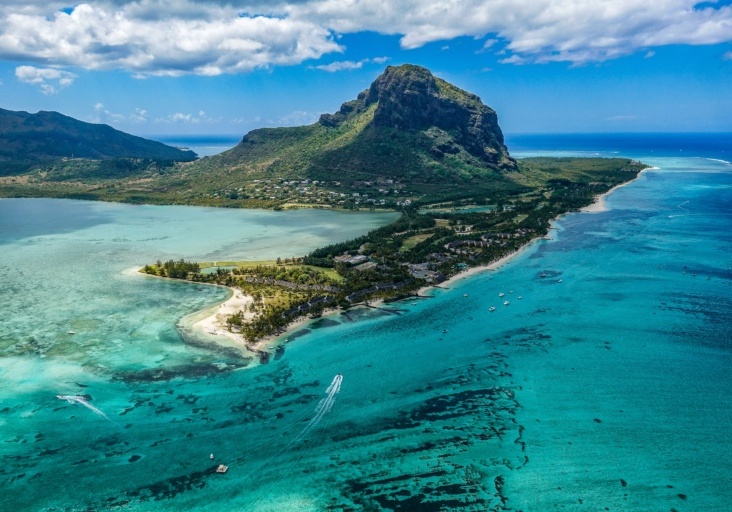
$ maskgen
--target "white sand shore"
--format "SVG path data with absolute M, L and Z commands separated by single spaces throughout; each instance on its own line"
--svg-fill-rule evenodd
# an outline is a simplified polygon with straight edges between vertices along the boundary
M 248 311 L 248 307 L 253 303 L 253 297 L 245 294 L 239 289 L 228 287 L 229 291 L 229 297 L 215 308 L 212 314 L 192 324 L 192 328 L 200 332 L 212 335 L 220 335 L 228 337 L 243 347 L 247 347 L 247 343 L 242 335 L 229 331 L 226 322 L 227 319 L 240 311 L 244 311 L 243 316 L 244 321 L 248 321 L 255 317 L 255 313 Z
M 606 200 L 610 195 L 618 189 L 626 186 L 633 182 L 641 176 L 641 174 L 648 170 L 659 169 L 656 167 L 648 167 L 648 168 L 641 170 L 634 179 L 617 185 L 601 195 L 595 197 L 595 201 L 591 204 L 579 210 L 582 212 L 587 213 L 598 213 L 608 211 Z
M 539 240 L 546 239 L 546 237 L 539 237 L 532 240 L 514 252 L 487 265 L 472 267 L 453 276 L 439 285 L 439 287 L 446 287 L 458 280 L 461 280 L 486 271 L 496 270 L 510 261 Z M 634 182 L 644 171 L 658 169 L 657 167 L 649 167 L 640 171 L 634 179 L 616 186 L 604 193 L 595 197 L 592 204 L 580 209 L 580 212 L 587 213 L 597 213 L 607 211 L 609 209 L 606 203 L 606 198 L 615 191 Z M 433 288 L 433 286 L 425 286 L 418 291 L 419 296 Z M 561 215 L 552 221 L 552 223 L 559 219 L 570 212 Z
M 240 311 L 244 311 L 243 320 L 247 322 L 252 320 L 257 314 L 246 310 L 253 301 L 253 297 L 243 293 L 240 289 L 233 287 L 227 287 L 229 291 L 229 297 L 216 307 L 211 308 L 211 314 L 191 324 L 190 327 L 202 334 L 213 336 L 222 336 L 235 342 L 237 347 L 254 352 L 263 350 L 278 339 L 284 338 L 293 330 L 312 320 L 308 317 L 300 317 L 289 324 L 283 333 L 266 337 L 253 344 L 247 343 L 243 335 L 229 331 L 226 322 L 227 318 Z M 322 317 L 338 313 L 339 309 L 330 309 L 323 312 Z
M 436 287 L 445 288 L 459 280 L 465 279 L 484 272 L 497 270 L 504 265 L 520 254 L 530 246 L 543 238 L 539 237 L 532 240 L 517 250 L 489 264 L 469 268 L 453 276 L 436 286 L 429 285 L 418 290 L 418 295 L 422 295 L 427 291 Z

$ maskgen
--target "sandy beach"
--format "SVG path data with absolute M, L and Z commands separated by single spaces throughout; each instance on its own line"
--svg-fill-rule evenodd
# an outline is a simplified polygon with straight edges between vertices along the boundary
M 549 236 L 549 232 L 546 236 L 535 238 L 517 250 L 487 265 L 472 267 L 451 277 L 438 286 L 444 288 L 455 282 L 475 275 L 483 272 L 496 270 L 510 261 L 539 240 L 545 239 Z M 650 167 L 641 170 L 633 180 L 617 185 L 606 192 L 595 197 L 593 203 L 579 210 L 584 213 L 596 213 L 609 211 L 605 199 L 618 189 L 628 185 L 640 177 L 642 173 L 648 170 L 659 169 L 656 167 Z M 419 295 L 423 295 L 427 291 L 435 287 L 431 285 L 421 288 L 418 292 Z M 561 218 L 565 213 L 556 218 L 553 222 Z
M 648 168 L 641 170 L 633 180 L 617 185 L 601 195 L 595 197 L 595 201 L 591 204 L 579 210 L 582 212 L 587 213 L 599 213 L 608 211 L 606 200 L 610 195 L 618 189 L 626 186 L 633 182 L 641 176 L 641 174 L 648 170 L 659 169 L 656 167 L 648 167 Z
M 244 310 L 244 319 L 248 321 L 254 318 L 255 314 L 248 311 L 248 307 L 253 301 L 252 297 L 244 294 L 241 290 L 229 287 L 230 296 L 214 310 L 213 314 L 198 321 L 192 324 L 192 328 L 200 332 L 212 335 L 220 335 L 228 337 L 243 347 L 247 346 L 243 336 L 237 333 L 230 332 L 226 325 L 226 319 L 240 311 Z
M 248 307 L 253 301 L 253 297 L 243 293 L 240 289 L 233 287 L 227 287 L 229 291 L 229 297 L 219 305 L 211 308 L 212 314 L 190 324 L 191 328 L 200 333 L 211 336 L 222 336 L 235 342 L 236 346 L 249 351 L 256 352 L 266 349 L 272 342 L 285 336 L 289 333 L 312 319 L 308 317 L 300 317 L 289 324 L 283 333 L 266 337 L 253 344 L 247 343 L 243 335 L 229 331 L 226 321 L 230 316 L 244 310 L 244 321 L 251 321 L 257 314 L 247 311 Z M 330 309 L 323 312 L 322 317 L 338 313 L 339 309 Z
M 496 270 L 510 261 L 531 245 L 542 238 L 536 238 L 531 241 L 517 250 L 487 265 L 478 266 L 469 268 L 453 276 L 439 284 L 437 287 L 443 288 L 447 288 L 452 284 L 460 280 L 468 278 L 483 272 Z M 436 286 L 428 285 L 418 290 L 418 295 L 422 295 L 429 290 L 434 289 Z

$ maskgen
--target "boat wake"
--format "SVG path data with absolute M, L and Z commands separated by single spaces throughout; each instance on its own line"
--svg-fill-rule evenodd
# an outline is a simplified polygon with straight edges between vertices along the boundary
M 96 414 L 110 421 L 111 421 L 104 412 L 89 403 L 84 396 L 76 395 L 56 395 L 57 399 L 65 400 L 72 404 L 76 403 L 80 404 L 94 412 Z
M 327 396 L 320 401 L 315 409 L 315 415 L 303 430 L 290 444 L 294 443 L 308 435 L 313 428 L 320 422 L 324 415 L 330 411 L 334 403 L 336 394 L 340 391 L 341 385 L 343 378 L 342 374 L 337 374 L 326 390 L 325 392 Z

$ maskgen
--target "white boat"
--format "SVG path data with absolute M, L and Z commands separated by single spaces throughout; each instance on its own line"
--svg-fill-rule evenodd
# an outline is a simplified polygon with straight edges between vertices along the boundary
M 504 294 L 506 293 L 500 292 L 498 296 L 500 297 L 504 297 L 506 295 Z
M 70 335 L 76 334 L 76 332 L 72 330 L 69 330 L 68 333 Z
M 495 311 L 496 308 L 492 306 L 489 308 L 490 313 L 491 312 Z
M 563 279 L 559 279 L 558 282 L 558 283 L 562 283 L 563 281 Z
M 505 302 L 503 303 L 505 307 L 506 306 L 509 305 L 509 301 L 505 300 L 507 301 L 503 301 Z
M 520 300 L 522 299 L 522 296 L 520 296 L 516 297 Z
M 468 294 L 467 293 L 462 296 L 464 297 L 468 297 Z

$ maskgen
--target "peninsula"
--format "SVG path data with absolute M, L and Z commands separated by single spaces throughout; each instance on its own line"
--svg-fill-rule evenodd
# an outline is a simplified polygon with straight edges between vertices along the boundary
M 483 104 L 479 98 L 433 76 L 428 70 L 415 66 L 390 67 L 353 101 L 344 103 L 335 114 L 323 114 L 316 124 L 303 127 L 254 130 L 245 136 L 240 144 L 227 152 L 186 165 L 185 176 L 190 191 L 202 176 L 208 176 L 211 196 L 223 205 L 246 205 L 254 199 L 275 207 L 393 208 L 403 212 L 399 220 L 358 238 L 320 248 L 306 255 L 284 254 L 276 260 L 255 265 L 238 262 L 199 263 L 173 260 L 148 265 L 142 270 L 149 274 L 234 287 L 241 308 L 219 313 L 220 323 L 213 328 L 238 335 L 248 346 L 282 333 L 297 319 L 320 316 L 325 309 L 346 308 L 376 300 L 395 300 L 416 295 L 425 286 L 436 285 L 469 268 L 482 268 L 508 257 L 533 240 L 546 235 L 552 220 L 565 213 L 582 209 L 613 188 L 634 179 L 646 165 L 623 158 L 529 158 L 516 161 L 507 151 L 495 112 Z
M 399 220 L 359 238 L 324 247 L 305 255 L 283 254 L 277 260 L 254 265 L 175 261 L 150 263 L 143 269 L 147 274 L 236 287 L 239 307 L 221 314 L 219 329 L 235 334 L 250 345 L 282 332 L 296 319 L 318 316 L 327 308 L 345 308 L 376 299 L 391 300 L 414 295 L 420 288 L 442 282 L 468 268 L 483 267 L 514 253 L 532 240 L 546 235 L 553 218 L 591 205 L 596 197 L 635 178 L 646 165 L 623 158 L 513 158 L 506 147 L 496 112 L 476 96 L 436 77 L 424 67 L 407 64 L 389 67 L 353 99 L 309 126 L 258 129 L 245 134 L 238 145 L 218 155 L 197 159 L 193 153 L 128 135 L 106 126 L 83 123 L 57 113 L 29 114 L 0 110 L 0 123 L 8 127 L 0 183 L 0 195 L 7 197 L 59 197 L 142 203 L 271 208 L 391 209 L 402 212 Z

